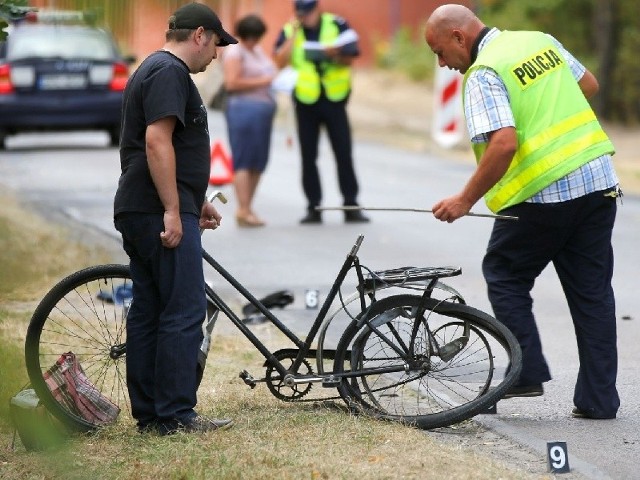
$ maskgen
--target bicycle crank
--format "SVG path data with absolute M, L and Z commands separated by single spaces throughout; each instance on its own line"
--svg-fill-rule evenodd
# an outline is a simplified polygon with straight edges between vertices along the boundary
M 312 383 L 306 380 L 299 382 L 295 379 L 297 375 L 289 374 L 284 377 L 280 375 L 273 365 L 269 364 L 267 367 L 265 381 L 270 392 L 278 399 L 289 402 L 298 401 L 308 394 L 312 387 Z M 290 349 L 286 349 L 274 353 L 274 356 L 288 369 L 293 364 L 297 355 L 297 350 Z M 303 359 L 297 374 L 308 377 L 313 375 L 313 370 L 310 362 L 306 359 Z

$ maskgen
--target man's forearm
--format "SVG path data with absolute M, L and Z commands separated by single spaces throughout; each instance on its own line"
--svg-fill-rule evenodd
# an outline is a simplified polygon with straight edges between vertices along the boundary
M 172 146 L 171 149 L 153 149 L 147 148 L 147 160 L 152 179 L 165 211 L 179 212 L 179 198 L 177 189 L 176 176 L 175 157 Z
M 476 170 L 465 186 L 461 194 L 472 205 L 485 195 L 504 175 L 507 171 L 515 153 L 517 146 L 517 137 L 513 128 L 504 128 L 493 133 L 486 150 L 479 163 Z
M 166 211 L 175 212 L 179 212 L 179 200 L 177 188 L 176 171 L 176 164 L 175 153 L 172 141 L 172 135 L 175 124 L 175 118 L 169 117 L 158 121 L 148 126 L 145 137 L 146 145 L 147 162 L 151 176 L 161 201 Z

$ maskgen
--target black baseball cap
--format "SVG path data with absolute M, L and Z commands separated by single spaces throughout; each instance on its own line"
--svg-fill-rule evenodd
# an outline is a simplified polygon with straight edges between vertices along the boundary
M 294 5 L 295 11 L 297 15 L 305 15 L 312 11 L 312 10 L 316 8 L 317 4 L 317 0 L 294 0 Z
M 238 43 L 238 40 L 225 31 L 219 18 L 208 6 L 203 4 L 194 2 L 185 5 L 176 10 L 170 18 L 168 23 L 170 30 L 185 29 L 196 29 L 201 26 L 206 30 L 212 30 L 218 35 L 220 39 L 217 46 L 225 46 Z

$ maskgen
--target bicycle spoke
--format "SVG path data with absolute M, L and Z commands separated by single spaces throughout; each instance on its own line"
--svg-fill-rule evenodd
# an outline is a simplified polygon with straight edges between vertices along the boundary
M 342 397 L 357 402 L 367 411 L 379 416 L 415 423 L 425 428 L 468 417 L 482 409 L 495 393 L 489 387 L 498 386 L 504 392 L 505 378 L 493 379 L 497 363 L 501 370 L 508 366 L 513 353 L 504 347 L 508 344 L 503 336 L 510 335 L 508 331 L 501 330 L 491 318 L 475 317 L 477 311 L 468 306 L 407 295 L 400 295 L 380 300 L 370 308 L 369 317 L 359 323 L 353 322 L 345 332 L 338 346 L 334 368 L 338 371 L 350 370 L 349 380 L 341 383 L 339 390 Z M 510 338 L 509 348 L 518 348 L 515 340 Z M 414 318 L 422 310 L 426 316 Z M 511 374 L 507 380 L 512 383 L 515 379 Z M 421 302 L 425 302 L 425 308 L 418 308 Z M 466 318 L 459 321 L 458 316 Z
M 122 411 L 130 412 L 126 382 L 125 356 L 127 303 L 122 303 L 122 289 L 131 288 L 131 281 L 127 267 L 119 265 L 107 265 L 87 268 L 64 279 L 47 294 L 34 313 L 27 333 L 26 350 L 27 367 L 31 381 L 38 395 L 51 410 L 53 414 L 70 427 L 84 431 L 96 427 L 82 417 L 80 411 L 65 403 L 57 404 L 44 382 L 43 375 L 58 361 L 62 354 L 73 353 L 89 382 L 88 386 L 120 407 Z

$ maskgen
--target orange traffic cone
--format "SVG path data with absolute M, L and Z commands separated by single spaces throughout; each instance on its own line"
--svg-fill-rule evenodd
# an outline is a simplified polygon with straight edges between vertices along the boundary
M 231 157 L 226 151 L 220 141 L 216 140 L 213 144 L 211 150 L 211 164 L 209 184 L 216 186 L 228 184 L 233 182 L 233 166 Z

